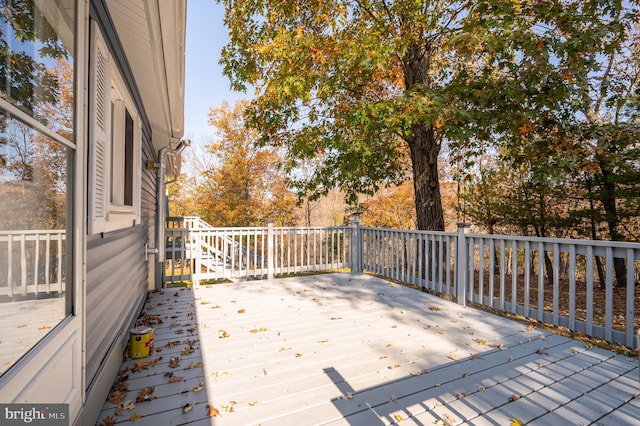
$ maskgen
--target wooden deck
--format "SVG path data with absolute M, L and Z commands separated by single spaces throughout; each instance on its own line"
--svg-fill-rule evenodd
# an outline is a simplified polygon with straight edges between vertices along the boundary
M 347 425 L 378 425 L 398 423 L 405 425 L 457 424 L 510 425 L 514 418 L 531 425 L 585 424 L 610 425 L 637 424 L 640 412 L 638 360 L 599 349 L 483 312 L 451 303 L 433 296 L 367 275 L 343 273 L 218 285 L 186 290 L 169 289 L 151 294 L 144 311 L 163 319 L 156 327 L 156 353 L 142 361 L 154 363 L 133 373 L 136 359 L 123 363 L 127 393 L 119 399 L 132 402 L 116 416 L 116 404 L 106 402 L 98 423 L 110 416 L 117 424 L 150 425 Z

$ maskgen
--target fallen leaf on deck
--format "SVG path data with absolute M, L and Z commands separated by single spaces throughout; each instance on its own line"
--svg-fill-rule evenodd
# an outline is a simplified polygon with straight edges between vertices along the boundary
M 199 392 L 203 390 L 204 388 L 201 386 L 197 386 L 191 389 L 193 390 L 191 391 L 195 392 Z
M 442 309 L 440 308 L 435 306 L 431 306 L 430 308 L 429 306 L 429 310 L 434 311 L 439 311 Z
M 331 320 L 338 320 L 342 319 L 342 317 L 331 317 Z
M 229 413 L 234 412 L 234 408 L 233 406 L 237 404 L 235 401 L 230 401 L 230 404 L 228 405 L 221 405 L 221 407 L 225 412 Z
M 322 340 L 318 340 L 318 343 L 326 343 L 330 340 L 329 339 L 326 339 Z
M 168 384 L 169 382 L 169 384 L 178 382 L 183 380 L 185 378 L 182 376 L 172 375 L 169 379 Z
M 135 362 L 135 367 L 131 370 L 134 372 L 139 372 L 143 370 L 145 370 L 158 364 L 158 363 L 162 358 L 163 357 L 158 357 L 153 360 L 140 360 Z
M 397 401 L 397 397 L 393 395 L 392 396 L 390 400 L 390 402 L 395 402 Z
M 216 305 L 210 308 L 213 309 L 218 309 L 222 307 L 220 305 Z
M 281 347 L 279 350 L 279 352 L 281 352 L 289 350 L 293 349 L 291 347 L 285 348 L 286 347 Z
M 266 328 L 262 327 L 258 329 L 254 329 L 250 330 L 250 332 L 256 334 L 254 333 L 262 332 L 266 332 L 269 330 Z
M 478 386 L 477 390 L 480 392 L 481 392 L 485 391 L 485 387 L 483 386 Z
M 126 396 L 127 392 L 125 391 L 119 390 L 121 391 L 112 391 L 109 395 L 107 401 L 108 402 L 114 404 L 119 404 L 123 401 Z
M 302 354 L 300 353 L 296 353 L 295 356 L 298 357 L 302 357 Z
M 521 398 L 518 395 L 514 394 L 512 394 L 509 399 L 510 402 L 516 401 L 517 400 Z
M 137 395 L 136 399 L 136 403 L 138 403 L 152 400 L 157 398 L 153 395 L 155 388 L 156 387 L 152 386 L 150 387 L 146 387 L 142 389 L 140 389 Z
M 181 351 L 181 355 L 184 356 L 191 354 L 196 351 L 195 350 L 195 349 L 190 347 L 188 348 L 186 348 Z
M 515 418 L 514 417 L 511 421 L 511 422 L 510 426 L 523 426 L 523 424 L 519 419 Z
M 114 420 L 111 416 L 107 416 L 109 417 L 104 418 L 100 424 L 98 425 L 101 426 L 114 426 L 115 424 L 115 418 Z
M 222 330 L 218 330 L 219 333 L 222 333 L 218 336 L 220 339 L 224 338 L 228 338 L 229 336 L 229 335 L 226 331 L 221 329 Z
M 122 408 L 119 406 L 115 409 L 114 414 L 115 415 L 119 417 L 122 417 L 124 415 L 123 412 Z
M 458 355 L 454 354 L 449 354 L 448 357 L 449 358 L 455 361 L 459 361 L 459 359 Z
M 474 353 L 470 354 L 470 359 L 473 360 L 483 359 L 480 355 L 476 354 L 472 354 Z
M 51 327 L 47 326 L 42 326 L 37 329 L 40 331 L 42 331 L 46 330 L 51 329 Z
M 17 325 L 17 328 L 23 328 L 27 327 L 27 324 L 21 324 Z
M 258 401 L 253 401 L 255 402 L 248 403 L 249 407 L 253 407 L 258 404 Z
M 203 305 L 210 304 L 212 303 L 208 301 L 201 301 L 200 303 Z
M 193 408 L 194 404 L 190 403 L 188 403 L 184 405 L 183 404 L 182 409 L 183 413 L 187 413 Z
M 240 309 L 236 312 L 238 312 L 238 314 L 242 314 L 245 313 L 245 309 Z
M 217 417 L 219 414 L 219 410 L 217 409 L 212 405 L 207 404 L 206 406 L 207 412 L 210 417 Z
M 177 357 L 171 357 L 170 360 L 169 364 L 169 368 L 176 368 L 179 366 L 180 362 L 180 358 L 176 356 Z
M 540 349 L 536 350 L 536 353 L 540 355 L 549 355 L 549 353 L 545 350 L 548 348 L 543 348 L 545 349 Z
M 417 370 L 413 370 L 411 373 L 411 375 L 416 376 L 420 376 L 421 374 L 421 372 Z
M 477 338 L 473 340 L 479 345 L 486 345 L 488 343 L 487 340 L 481 338 Z
M 399 422 L 400 421 L 402 421 L 406 419 L 401 416 L 403 415 L 397 414 L 395 416 L 394 414 L 394 419 Z
M 135 405 L 132 400 L 127 400 L 122 404 L 122 408 L 127 410 L 131 410 L 135 408 Z
M 191 369 L 201 367 L 203 367 L 203 362 L 191 362 L 188 368 Z

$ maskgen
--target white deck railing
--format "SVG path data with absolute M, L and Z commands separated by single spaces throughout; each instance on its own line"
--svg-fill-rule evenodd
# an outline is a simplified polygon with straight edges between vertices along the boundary
M 281 275 L 336 270 L 346 268 L 359 272 L 364 270 L 432 292 L 454 300 L 460 304 L 475 303 L 614 342 L 636 347 L 634 332 L 640 325 L 640 304 L 634 292 L 640 272 L 640 244 L 632 243 L 492 235 L 467 234 L 462 226 L 456 233 L 400 230 L 362 227 L 358 219 L 346 227 L 301 227 L 212 228 L 197 218 L 174 219 L 171 223 L 180 225 L 167 228 L 167 260 L 165 282 L 188 280 L 198 283 L 204 280 L 269 278 L 277 274 Z
M 63 292 L 65 287 L 64 263 L 66 234 L 66 230 L 30 230 L 28 231 L 0 231 L 0 296 L 10 297 L 34 295 L 45 293 Z
M 271 225 L 264 227 L 240 228 L 214 228 L 197 218 L 170 218 L 168 222 L 169 226 L 165 231 L 166 243 L 166 257 L 164 282 L 189 281 L 196 283 L 207 280 L 232 280 L 264 278 L 276 275 L 284 275 L 335 270 L 349 267 L 350 263 L 349 258 L 348 235 L 352 227 L 275 227 Z

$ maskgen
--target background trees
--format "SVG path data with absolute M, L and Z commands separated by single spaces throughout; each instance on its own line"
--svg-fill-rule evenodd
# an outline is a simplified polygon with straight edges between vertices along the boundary
M 606 55 L 624 39 L 628 21 L 635 18 L 630 4 L 613 1 L 506 1 L 502 0 L 417 2 L 405 0 L 337 0 L 318 2 L 297 1 L 225 0 L 226 18 L 231 40 L 223 52 L 225 69 L 235 88 L 256 87 L 256 96 L 248 108 L 248 123 L 260 131 L 263 144 L 287 147 L 288 171 L 315 157 L 322 160 L 311 179 L 296 182 L 302 191 L 318 195 L 337 185 L 355 202 L 358 194 L 372 194 L 382 185 L 413 178 L 417 226 L 421 229 L 440 229 L 444 228 L 437 158 L 444 140 L 455 150 L 474 151 L 491 146 L 517 151 L 530 134 L 557 140 L 570 133 L 564 123 L 582 111 L 577 107 L 587 87 L 601 71 L 601 55 Z
M 205 145 L 207 156 L 200 156 L 197 169 L 199 175 L 194 181 L 185 176 L 179 183 L 181 189 L 173 188 L 174 196 L 179 192 L 189 194 L 189 187 L 195 190 L 187 198 L 195 205 L 195 213 L 214 226 L 262 226 L 269 218 L 282 227 L 297 222 L 297 212 L 295 208 L 296 197 L 287 187 L 283 173 L 279 169 L 282 158 L 276 149 L 269 147 L 260 147 L 256 145 L 257 133 L 244 125 L 243 113 L 247 103 L 241 100 L 232 106 L 225 102 L 219 107 L 210 109 L 209 123 L 217 129 L 217 139 Z

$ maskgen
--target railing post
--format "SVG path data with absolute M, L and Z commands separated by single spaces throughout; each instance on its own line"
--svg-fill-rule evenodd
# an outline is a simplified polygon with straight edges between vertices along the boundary
M 268 220 L 267 223 L 267 279 L 274 279 L 274 274 L 275 270 L 274 263 L 274 255 L 275 239 L 274 224 L 273 220 Z
M 358 273 L 362 273 L 362 256 L 363 244 L 362 229 L 361 231 L 362 224 L 360 220 L 360 211 L 353 214 L 351 238 L 349 249 L 350 249 L 350 254 L 351 272 Z
M 466 306 L 468 279 L 468 265 L 469 261 L 468 256 L 468 251 L 466 237 L 466 233 L 469 227 L 469 224 L 463 223 L 457 223 L 458 229 L 456 245 L 456 253 L 455 258 L 456 266 L 455 270 L 456 270 L 455 280 L 456 284 L 456 298 L 457 303 L 463 306 Z

